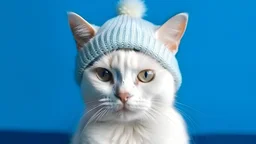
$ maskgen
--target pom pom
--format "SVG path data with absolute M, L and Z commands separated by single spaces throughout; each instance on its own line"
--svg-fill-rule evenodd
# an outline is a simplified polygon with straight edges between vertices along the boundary
M 117 9 L 119 15 L 128 15 L 133 17 L 142 18 L 144 15 L 146 11 L 146 7 L 143 1 L 141 0 L 120 0 L 118 4 Z

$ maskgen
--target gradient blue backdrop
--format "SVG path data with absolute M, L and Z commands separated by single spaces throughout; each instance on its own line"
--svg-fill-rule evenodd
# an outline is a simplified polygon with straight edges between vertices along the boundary
M 0 125 L 1 130 L 53 131 L 70 132 L 74 129 L 84 108 L 81 101 L 79 89 L 74 80 L 73 76 L 74 60 L 76 52 L 75 44 L 68 25 L 66 11 L 72 11 L 77 12 L 90 22 L 101 26 L 105 21 L 115 15 L 116 0 L 18 0 L 1 0 L 0 5 L 1 20 L 0 27 Z M 184 11 L 189 13 L 190 17 L 188 27 L 177 56 L 179 61 L 184 81 L 177 100 L 187 106 L 176 104 L 183 112 L 192 133 L 256 133 L 256 119 L 255 110 L 256 92 L 255 88 L 256 74 L 256 60 L 255 56 L 256 50 L 255 43 L 255 2 L 247 0 L 234 0 L 230 1 L 214 0 L 145 0 L 149 9 L 145 18 L 157 24 L 161 24 L 175 14 Z

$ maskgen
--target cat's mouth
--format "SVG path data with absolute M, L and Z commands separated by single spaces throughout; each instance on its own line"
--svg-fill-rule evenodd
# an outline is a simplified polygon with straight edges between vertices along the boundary
M 117 110 L 117 112 L 129 112 L 130 111 L 124 104 L 122 107 Z
M 130 107 L 126 104 L 123 104 L 119 106 L 116 112 L 130 113 L 134 112 L 134 110 L 133 112 L 131 108 L 128 108 Z
M 135 120 L 139 120 L 140 119 L 142 115 L 141 116 L 141 112 L 140 110 L 135 108 L 135 106 L 130 104 L 131 105 L 127 104 L 122 104 L 121 106 L 120 104 L 114 113 L 117 117 L 117 119 L 115 119 L 115 120 L 123 122 L 130 122 Z

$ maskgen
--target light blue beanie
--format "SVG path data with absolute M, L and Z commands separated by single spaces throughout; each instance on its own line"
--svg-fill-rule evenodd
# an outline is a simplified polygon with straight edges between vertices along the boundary
M 78 51 L 76 64 L 76 78 L 78 83 L 80 83 L 83 76 L 83 71 L 99 58 L 105 54 L 115 50 L 121 49 L 128 49 L 135 50 L 139 52 L 143 53 L 151 57 L 156 60 L 173 75 L 175 82 L 176 90 L 178 90 L 181 84 L 182 79 L 179 67 L 174 53 L 169 50 L 163 42 L 155 38 L 155 32 L 159 27 L 141 18 L 128 13 L 129 12 L 124 12 L 119 15 L 107 21 L 99 28 L 94 28 L 98 30 L 93 37 L 85 43 L 79 51 Z

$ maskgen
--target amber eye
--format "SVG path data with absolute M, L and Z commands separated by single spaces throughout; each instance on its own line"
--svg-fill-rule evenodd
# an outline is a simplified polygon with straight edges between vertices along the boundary
M 104 68 L 96 68 L 95 73 L 96 71 L 96 77 L 97 75 L 98 79 L 104 82 L 107 82 L 112 80 L 112 75 L 110 71 Z
M 144 70 L 140 72 L 137 77 L 138 77 L 139 80 L 144 83 L 147 83 L 153 80 L 155 76 L 155 73 L 151 70 Z

